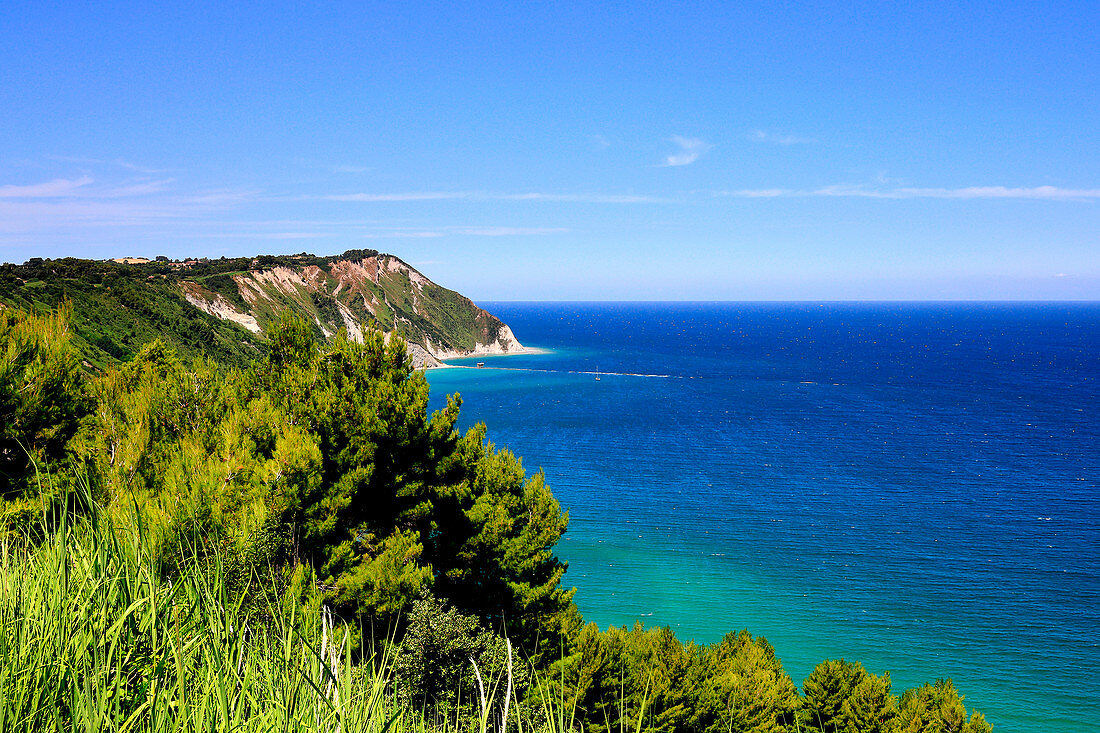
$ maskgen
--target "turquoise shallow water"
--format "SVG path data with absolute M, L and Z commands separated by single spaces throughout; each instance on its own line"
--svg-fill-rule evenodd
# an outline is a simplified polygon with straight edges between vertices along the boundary
M 536 304 L 498 303 L 486 306 L 509 324 L 523 343 L 552 350 L 540 355 L 480 359 L 488 368 L 436 370 L 428 374 L 436 407 L 450 391 L 463 394 L 463 425 L 484 421 L 491 439 L 521 455 L 530 471 L 541 467 L 559 500 L 571 511 L 570 529 L 559 547 L 583 615 L 601 624 L 670 625 L 681 638 L 709 642 L 741 627 L 769 638 L 797 684 L 825 657 L 858 659 L 874 672 L 890 670 L 896 692 L 939 677 L 953 677 L 970 704 L 986 712 L 998 732 L 1100 730 L 1100 708 L 1091 683 L 1100 666 L 1100 486 L 1100 304 Z

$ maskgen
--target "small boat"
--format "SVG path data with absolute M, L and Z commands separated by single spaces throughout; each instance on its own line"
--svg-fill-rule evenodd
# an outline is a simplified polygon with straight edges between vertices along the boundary
M 600 381 L 600 378 L 599 369 L 597 365 L 596 370 L 595 381 Z

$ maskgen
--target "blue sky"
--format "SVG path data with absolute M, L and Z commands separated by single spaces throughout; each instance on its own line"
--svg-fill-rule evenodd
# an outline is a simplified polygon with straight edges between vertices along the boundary
M 791 3 L 213 3 L 9 2 L 0 5 L 0 260 L 20 262 L 30 257 L 223 256 L 373 248 L 397 254 L 436 280 L 478 299 L 1100 299 L 1100 7 L 1095 3 Z

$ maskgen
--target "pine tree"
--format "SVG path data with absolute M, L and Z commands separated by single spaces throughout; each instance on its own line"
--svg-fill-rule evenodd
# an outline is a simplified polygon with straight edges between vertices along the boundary
M 746 629 L 738 633 L 727 634 L 718 645 L 707 648 L 698 667 L 703 678 L 696 681 L 698 692 L 693 726 L 708 733 L 738 732 L 771 733 L 794 730 L 796 713 L 800 703 L 794 683 L 785 672 L 771 645 L 763 637 L 753 638 Z
M 40 489 L 51 490 L 51 482 L 39 476 L 39 471 L 60 471 L 70 458 L 69 444 L 92 404 L 84 390 L 83 375 L 69 326 L 71 313 L 64 307 L 60 312 L 41 316 L 33 316 L 6 309 L 0 312 L 0 516 L 0 522 L 9 526 L 23 523 L 28 516 L 41 511 Z
M 989 733 L 992 729 L 981 713 L 973 712 L 968 720 L 962 696 L 958 692 L 951 680 L 940 679 L 933 684 L 926 684 L 920 688 L 907 690 L 901 699 L 897 730 L 901 733 Z
M 848 733 L 887 733 L 893 731 L 898 710 L 897 698 L 890 693 L 891 685 L 889 671 L 880 676 L 865 674 L 854 686 L 842 706 L 841 717 L 843 724 L 840 729 Z

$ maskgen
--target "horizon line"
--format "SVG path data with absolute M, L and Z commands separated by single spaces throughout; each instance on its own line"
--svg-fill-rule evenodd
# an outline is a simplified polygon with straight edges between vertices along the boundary
M 518 300 L 504 299 L 477 299 L 474 303 L 529 304 L 720 304 L 861 304 L 867 303 L 888 304 L 949 304 L 953 303 L 984 304 L 1100 304 L 1100 298 L 1035 299 L 1017 298 L 992 299 L 988 298 L 952 298 L 934 299 L 924 298 L 902 299 L 879 299 L 875 298 L 857 299 L 717 299 L 699 300 L 677 299 L 650 299 L 646 300 L 620 299 Z

